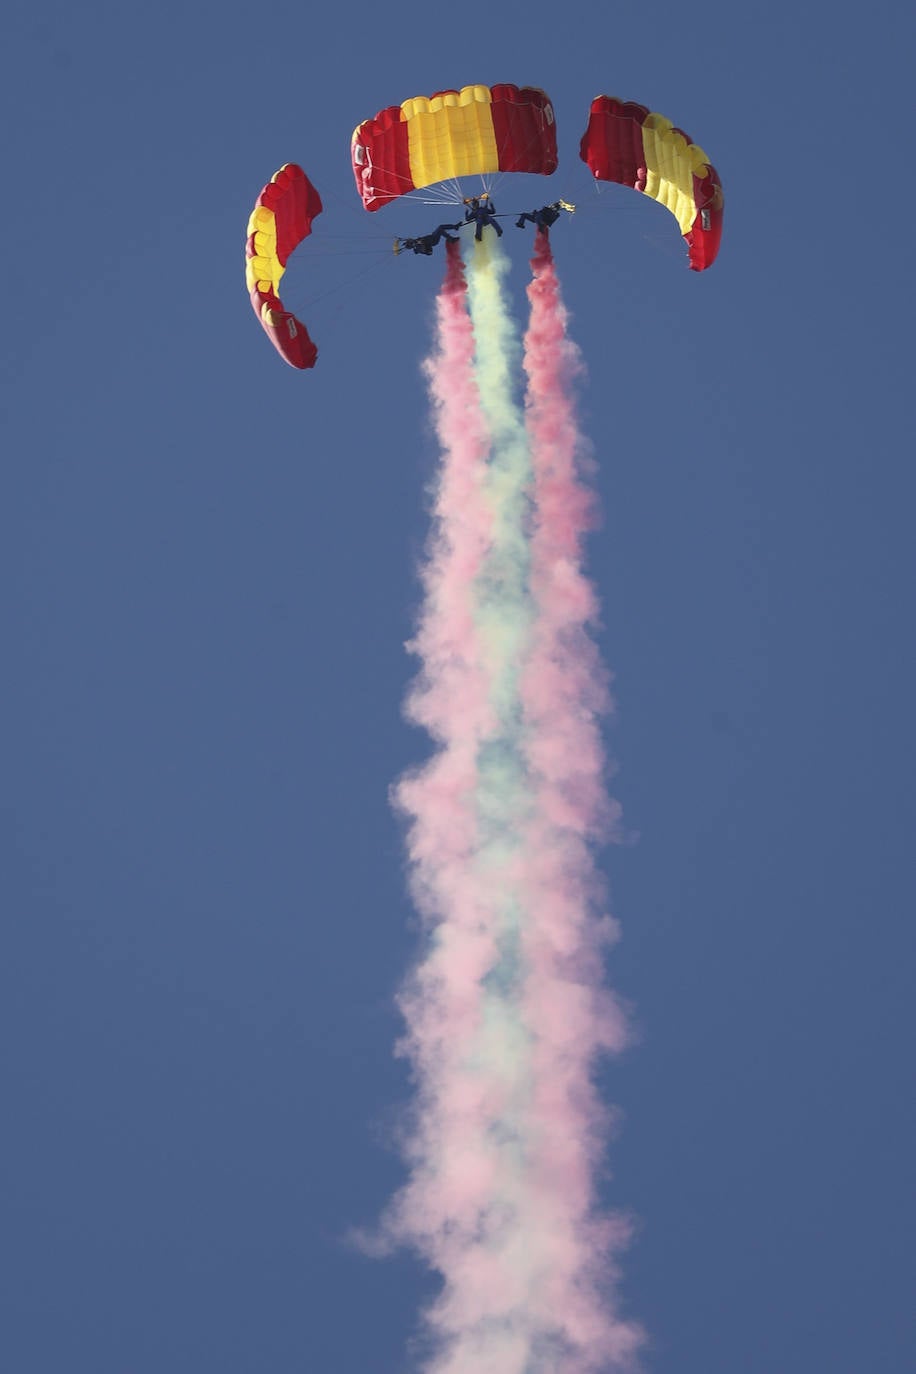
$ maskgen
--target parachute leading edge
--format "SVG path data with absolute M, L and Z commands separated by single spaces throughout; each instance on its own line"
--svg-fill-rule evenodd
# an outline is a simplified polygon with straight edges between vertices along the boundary
M 549 176 L 557 167 L 556 129 L 552 104 L 545 92 L 537 88 L 502 84 L 491 87 L 474 85 L 409 99 L 401 105 L 388 107 L 358 126 L 351 139 L 351 158 L 357 189 L 367 210 L 372 211 L 413 190 L 464 176 L 501 172 L 525 172 Z
M 246 249 L 246 281 L 252 306 L 268 336 L 283 358 L 294 368 L 307 369 L 315 365 L 318 351 L 302 322 L 284 308 L 278 294 L 279 284 L 292 251 L 311 233 L 312 222 L 322 210 L 321 198 L 300 166 L 290 163 L 280 168 L 262 190 L 249 219 Z
M 719 176 L 702 149 L 663 116 L 633 102 L 626 102 L 601 94 L 592 101 L 588 126 L 580 145 L 580 155 L 596 179 L 624 184 L 655 199 L 674 214 L 689 250 L 690 269 L 701 272 L 713 264 L 721 241 L 724 200 Z

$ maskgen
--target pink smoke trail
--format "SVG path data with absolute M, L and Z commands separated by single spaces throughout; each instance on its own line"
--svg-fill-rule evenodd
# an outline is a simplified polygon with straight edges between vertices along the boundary
M 601 888 L 591 847 L 615 821 L 619 810 L 607 797 L 599 718 L 610 706 L 606 675 L 589 629 L 598 619 L 597 595 L 583 570 L 583 539 L 594 523 L 594 500 L 581 475 L 587 447 L 577 425 L 572 383 L 582 367 L 579 352 L 567 335 L 567 317 L 547 233 L 537 232 L 529 287 L 530 319 L 524 342 L 524 367 L 527 379 L 526 418 L 534 480 L 529 586 L 535 609 L 530 650 L 521 681 L 526 762 L 534 807 L 525 846 L 527 864 L 524 932 L 526 1020 L 534 1032 L 533 1170 L 541 1189 L 545 1224 L 551 1233 L 551 1264 L 538 1299 L 566 1350 L 565 1371 L 630 1368 L 643 1337 L 637 1325 L 618 1316 L 614 1290 L 616 1256 L 629 1239 L 623 1220 L 597 1214 L 594 1178 L 604 1145 L 606 1118 L 591 1077 L 599 1054 L 620 1051 L 628 1041 L 625 1020 L 611 994 L 603 989 L 603 949 L 615 938 L 612 920 L 600 915 Z
M 477 759 L 480 743 L 494 728 L 483 654 L 475 621 L 475 584 L 489 546 L 492 517 L 482 493 L 489 444 L 474 374 L 474 337 L 467 309 L 465 272 L 458 245 L 448 244 L 446 277 L 436 303 L 436 345 L 425 366 L 442 456 L 433 511 L 433 526 L 422 576 L 424 602 L 417 633 L 408 646 L 423 665 L 406 704 L 407 717 L 426 729 L 440 748 L 424 766 L 403 777 L 393 791 L 393 803 L 409 820 L 407 843 L 413 897 L 432 938 L 400 1002 L 408 1028 L 401 1050 L 412 1060 L 419 1093 L 405 1150 L 412 1167 L 411 1179 L 395 1200 L 384 1223 L 390 1240 L 409 1240 L 428 1256 L 436 1251 L 435 1237 L 474 1225 L 493 1187 L 485 1125 L 488 1085 L 465 1060 L 481 1019 L 482 981 L 495 958 L 495 940 L 484 878 L 475 870 Z

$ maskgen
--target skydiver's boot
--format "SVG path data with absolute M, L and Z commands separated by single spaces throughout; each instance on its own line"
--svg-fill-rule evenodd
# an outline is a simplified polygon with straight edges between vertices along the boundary
M 396 237 L 393 243 L 393 250 L 395 255 L 399 255 L 402 250 L 401 245 L 400 239 Z

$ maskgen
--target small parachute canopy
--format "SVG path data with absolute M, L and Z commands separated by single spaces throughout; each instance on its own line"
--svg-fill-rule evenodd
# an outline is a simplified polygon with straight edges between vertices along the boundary
M 419 96 L 383 110 L 357 127 L 351 139 L 351 158 L 357 189 L 367 210 L 374 211 L 410 191 L 464 176 L 501 172 L 525 172 L 548 176 L 557 168 L 557 142 L 553 108 L 548 96 L 541 89 L 504 84 L 491 87 L 476 85 L 436 93 L 430 97 Z
M 593 100 L 587 129 L 581 141 L 580 155 L 596 179 L 617 182 L 650 196 L 673 212 L 689 250 L 689 266 L 694 271 L 706 270 L 716 258 L 721 240 L 724 200 L 719 176 L 704 152 L 666 118 L 638 104 L 601 94 Z
M 246 282 L 252 306 L 267 334 L 283 358 L 293 367 L 306 369 L 315 366 L 318 351 L 302 322 L 284 308 L 278 294 L 279 284 L 292 251 L 310 234 L 312 222 L 323 209 L 319 195 L 300 166 L 290 163 L 280 168 L 262 190 L 249 219 L 246 249 Z

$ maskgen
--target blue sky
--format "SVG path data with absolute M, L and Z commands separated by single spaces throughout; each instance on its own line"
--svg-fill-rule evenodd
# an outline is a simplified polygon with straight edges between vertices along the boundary
M 652 1374 L 904 1371 L 913 1360 L 912 1295 L 913 588 L 910 278 L 913 199 L 906 161 L 914 22 L 902 5 L 620 5 L 313 8 L 283 3 L 260 9 L 167 0 L 155 7 L 35 4 L 7 19 L 0 93 L 8 235 L 1 373 L 4 682 L 0 1000 L 0 1366 L 12 1374 L 253 1374 L 257 1371 L 404 1372 L 428 1276 L 408 1257 L 370 1262 L 345 1243 L 348 1228 L 372 1222 L 403 1174 L 389 1141 L 409 1085 L 391 1050 L 400 1028 L 392 1000 L 414 946 L 399 834 L 386 789 L 426 746 L 400 719 L 434 451 L 420 372 L 441 263 L 390 255 L 390 235 L 422 230 L 416 209 L 365 216 L 352 185 L 347 146 L 355 123 L 408 96 L 475 81 L 542 85 L 555 101 L 562 163 L 553 185 L 584 209 L 553 236 L 565 293 L 590 373 L 580 400 L 605 518 L 589 549 L 618 709 L 607 736 L 630 842 L 602 856 L 623 937 L 608 977 L 632 1006 L 641 1043 L 601 1078 L 622 1116 L 603 1196 L 639 1219 L 623 1282 L 628 1311 L 649 1328 Z M 687 129 L 719 167 L 727 195 L 724 248 L 709 274 L 688 273 L 675 227 L 656 206 L 596 198 L 576 154 L 591 98 L 601 90 L 647 103 Z M 245 222 L 260 185 L 285 160 L 301 161 L 326 199 L 321 231 L 292 264 L 286 286 L 322 349 L 313 374 L 285 369 L 254 322 L 242 283 Z

